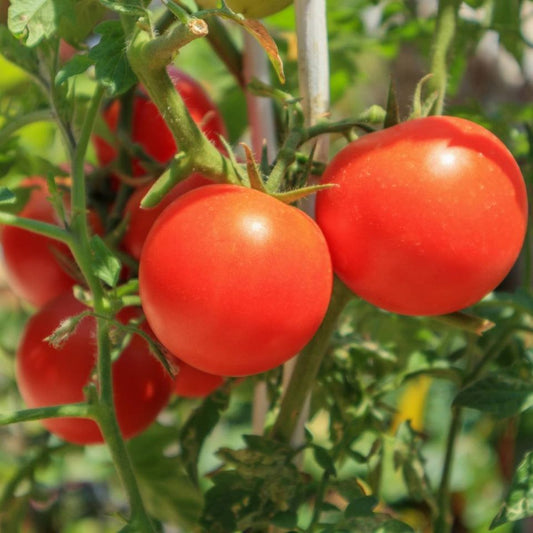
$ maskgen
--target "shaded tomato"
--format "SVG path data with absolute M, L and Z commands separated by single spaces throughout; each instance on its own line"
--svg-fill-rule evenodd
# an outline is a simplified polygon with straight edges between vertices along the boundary
M 174 392 L 177 396 L 191 398 L 200 398 L 208 395 L 219 387 L 225 382 L 222 376 L 210 374 L 197 369 L 177 359 L 176 364 L 178 372 L 174 381 Z
M 57 349 L 45 340 L 58 326 L 60 322 L 87 309 L 68 292 L 50 302 L 28 320 L 16 356 L 16 380 L 22 397 L 29 408 L 57 405 L 84 401 L 84 388 L 92 380 L 96 359 L 96 325 L 93 317 L 84 318 L 70 337 Z M 145 341 L 135 334 L 127 347 L 112 365 L 114 398 L 118 422 L 124 438 L 130 438 L 147 428 L 166 405 L 172 389 L 173 381 L 161 364 L 151 353 Z M 96 423 L 90 419 L 64 417 L 43 420 L 43 425 L 50 431 L 67 441 L 79 444 L 92 444 L 104 442 L 101 433 Z M 134 310 L 127 309 L 118 317 L 124 322 L 136 315 Z
M 133 102 L 132 128 L 131 137 L 133 142 L 140 144 L 146 153 L 158 162 L 165 164 L 176 154 L 177 150 L 175 141 L 162 116 L 155 105 L 149 98 L 141 86 Z M 227 136 L 227 131 L 220 112 L 201 85 L 190 76 L 170 65 L 168 72 L 178 92 L 181 96 L 194 121 L 198 124 L 206 135 L 218 148 L 223 148 L 219 136 Z M 117 156 L 117 149 L 98 136 L 94 136 L 93 139 L 97 157 L 100 164 L 105 166 L 111 163 Z M 112 132 L 116 131 L 120 113 L 120 100 L 114 100 L 103 112 L 103 118 Z M 140 161 L 133 160 L 133 176 L 139 176 L 147 173 Z
M 37 307 L 41 306 L 74 285 L 75 281 L 74 277 L 68 273 L 65 267 L 71 257 L 68 247 L 62 243 L 41 235 L 13 226 L 5 226 L 2 231 L 1 241 L 6 274 L 9 286 L 17 296 Z M 20 216 L 52 224 L 58 223 L 53 207 L 47 199 L 48 194 L 44 178 L 32 178 L 26 182 L 27 186 L 32 188 L 28 202 L 19 214 Z
M 474 304 L 499 284 L 517 259 L 524 239 L 527 221 L 527 201 L 525 185 L 519 167 L 504 144 L 488 130 L 465 119 L 437 116 L 413 120 L 363 137 L 342 149 L 327 167 L 321 182 L 338 185 L 318 193 L 316 205 L 316 219 L 327 239 L 336 273 L 360 297 L 383 309 L 408 315 L 433 315 L 453 312 Z
M 150 229 L 158 216 L 162 213 L 164 209 L 178 197 L 195 188 L 213 183 L 212 181 L 204 177 L 200 174 L 194 174 L 177 184 L 164 198 L 157 206 L 149 209 L 141 209 L 140 203 L 152 185 L 151 183 L 138 188 L 133 192 L 128 201 L 125 208 L 125 214 L 130 217 L 126 231 L 124 235 L 122 243 L 125 250 L 136 259 L 140 258 L 142 247 Z
M 324 238 L 315 222 L 303 212 L 260 192 L 243 187 L 215 184 L 198 188 L 178 198 L 156 220 L 145 242 L 141 256 L 139 276 L 141 301 L 148 321 L 156 336 L 167 349 L 188 364 L 208 373 L 225 376 L 239 376 L 257 373 L 276 367 L 296 354 L 311 338 L 320 324 L 328 306 L 332 282 L 331 262 Z

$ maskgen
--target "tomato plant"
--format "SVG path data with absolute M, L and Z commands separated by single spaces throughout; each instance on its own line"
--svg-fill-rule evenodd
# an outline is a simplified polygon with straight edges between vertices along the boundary
M 330 260 L 326 244 L 318 227 L 307 215 L 260 192 L 232 185 L 210 185 L 193 190 L 174 201 L 155 222 L 145 242 L 141 256 L 139 276 L 141 301 L 148 321 L 158 339 L 173 353 L 188 364 L 209 373 L 228 376 L 239 376 L 261 372 L 275 367 L 292 357 L 308 342 L 318 327 L 326 311 L 330 295 L 332 278 Z
M 453 117 L 428 117 L 409 121 L 397 126 L 364 136 L 341 150 L 328 166 L 321 182 L 338 186 L 319 193 L 317 200 L 317 220 L 327 239 L 335 271 L 356 294 L 377 306 L 393 312 L 416 315 L 429 315 L 450 313 L 474 304 L 499 284 L 514 264 L 522 247 L 527 223 L 527 195 L 520 169 L 504 144 L 486 129 L 469 121 Z
M 96 362 L 95 317 L 83 318 L 74 331 L 56 348 L 47 339 L 63 321 L 89 309 L 74 298 L 70 292 L 66 292 L 42 307 L 27 323 L 16 355 L 16 372 L 18 388 L 27 406 L 31 408 L 80 402 L 85 398 L 85 389 L 89 384 L 98 385 L 93 376 Z M 128 345 L 113 364 L 114 399 L 118 422 L 124 438 L 130 438 L 142 431 L 152 423 L 167 403 L 172 387 L 172 380 L 158 360 L 151 354 L 146 341 L 137 335 L 133 335 Z M 78 444 L 93 444 L 103 442 L 102 434 L 94 421 L 80 418 L 55 418 L 42 420 L 48 430 L 66 440 Z M 127 309 L 120 316 L 124 322 L 135 316 L 135 312 Z
M 526 206 L 533 166 L 532 75 L 527 53 L 533 34 L 527 22 L 529 2 L 325 0 L 173 0 L 169 2 L 102 0 L 0 0 L 0 221 L 7 276 L 0 287 L 0 531 L 165 531 L 330 533 L 340 531 L 483 533 L 494 528 L 527 529 L 533 505 L 532 390 L 533 264 Z M 41 176 L 24 211 L 16 187 L 30 176 Z M 11 291 L 34 304 L 23 306 Z M 78 445 L 103 443 L 89 450 Z
M 188 191 L 213 182 L 199 174 L 194 174 L 175 186 L 164 198 L 158 205 L 152 208 L 144 209 L 140 207 L 141 201 L 150 188 L 152 184 L 147 184 L 136 189 L 130 197 L 126 205 L 124 213 L 129 219 L 127 228 L 122 241 L 125 250 L 136 259 L 140 258 L 142 248 L 151 227 L 157 218 L 168 205 L 175 199 Z
M 41 235 L 13 226 L 6 226 L 3 230 L 1 236 L 4 263 L 10 286 L 19 297 L 36 307 L 40 307 L 74 285 L 75 279 L 76 267 L 68 248 L 63 244 Z M 31 191 L 29 200 L 19 215 L 30 219 L 55 224 L 59 223 L 57 216 L 52 205 L 48 199 L 48 191 L 43 179 L 37 178 L 27 183 Z
M 133 102 L 131 134 L 131 141 L 140 145 L 146 154 L 160 163 L 167 163 L 176 153 L 176 143 L 162 116 L 155 105 L 146 94 L 141 86 Z M 222 147 L 219 136 L 227 136 L 226 128 L 220 113 L 200 84 L 187 74 L 173 67 L 169 67 L 168 72 L 176 89 L 183 99 L 193 120 L 200 125 L 207 136 L 215 145 Z M 97 155 L 100 165 L 109 165 L 117 156 L 116 148 L 98 136 L 94 136 L 94 142 Z M 105 121 L 112 132 L 117 130 L 121 107 L 120 100 L 114 100 L 104 109 L 103 116 Z M 139 176 L 147 173 L 139 159 L 134 159 L 132 163 L 134 175 Z

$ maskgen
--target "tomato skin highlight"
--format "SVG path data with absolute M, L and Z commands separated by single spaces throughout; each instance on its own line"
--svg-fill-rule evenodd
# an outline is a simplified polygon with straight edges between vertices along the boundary
M 16 380 L 22 397 L 29 408 L 57 405 L 68 403 L 81 402 L 85 400 L 83 389 L 90 381 L 96 361 L 96 326 L 94 318 L 88 317 L 82 320 L 73 334 L 57 350 L 44 339 L 54 331 L 62 320 L 88 309 L 67 292 L 50 302 L 29 319 L 16 355 Z M 146 342 L 135 334 L 130 343 L 113 365 L 113 376 L 114 398 L 118 422 L 124 438 L 130 438 L 147 428 L 167 404 L 174 381 L 150 352 Z M 103 442 L 103 437 L 96 423 L 90 419 L 64 417 L 42 420 L 43 425 L 51 432 L 67 441 L 78 444 L 97 444 Z M 126 308 L 118 317 L 123 321 L 133 317 L 134 311 Z
M 140 207 L 140 203 L 153 184 L 150 184 L 137 188 L 129 198 L 124 211 L 125 215 L 130 217 L 128 225 L 122 243 L 125 250 L 137 260 L 140 258 L 142 248 L 151 227 L 157 218 L 170 203 L 180 196 L 195 188 L 213 183 L 212 181 L 197 173 L 190 176 L 173 187 L 158 205 L 152 208 L 144 209 Z
M 174 201 L 155 222 L 145 242 L 140 262 L 139 279 L 141 301 L 149 324 L 158 339 L 172 353 L 188 364 L 208 373 L 224 376 L 244 376 L 269 370 L 291 358 L 309 341 L 320 324 L 328 306 L 332 284 L 331 262 L 324 237 L 313 220 L 300 210 L 286 205 L 263 193 L 243 187 L 215 184 L 193 190 Z
M 321 182 L 338 185 L 317 193 L 316 218 L 328 242 L 335 271 L 354 293 L 380 308 L 405 315 L 437 315 L 457 311 L 476 303 L 500 283 L 516 261 L 524 239 L 527 222 L 527 194 L 520 170 L 512 155 L 499 139 L 483 127 L 462 118 L 435 116 L 409 121 L 384 130 L 366 135 L 343 148 L 328 165 Z
M 139 93 L 134 98 L 131 137 L 133 142 L 140 144 L 146 153 L 157 161 L 163 164 L 168 163 L 178 150 L 174 139 L 156 105 L 150 100 L 141 85 Z M 190 76 L 172 66 L 168 66 L 168 73 L 176 89 L 181 96 L 192 118 L 199 126 L 212 143 L 220 149 L 224 148 L 220 141 L 219 136 L 227 137 L 227 131 L 220 112 L 201 85 Z M 117 150 L 102 138 L 95 135 L 93 140 L 98 162 L 103 166 L 110 164 L 117 156 Z M 116 131 L 120 113 L 120 100 L 114 100 L 103 112 L 103 117 L 112 133 Z M 134 176 L 143 176 L 146 171 L 139 160 L 133 159 L 132 164 Z

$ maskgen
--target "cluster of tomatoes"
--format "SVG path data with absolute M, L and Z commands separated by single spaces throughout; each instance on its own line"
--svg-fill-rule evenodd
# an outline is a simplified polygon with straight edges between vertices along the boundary
M 139 263 L 139 284 L 142 309 L 124 309 L 116 318 L 125 323 L 133 317 L 147 317 L 141 327 L 175 357 L 179 371 L 174 381 L 150 352 L 145 340 L 135 335 L 113 366 L 114 393 L 118 422 L 126 439 L 149 426 L 167 402 L 172 391 L 183 396 L 203 396 L 220 386 L 226 376 L 245 376 L 270 370 L 291 358 L 308 343 L 321 324 L 330 300 L 334 272 L 357 295 L 384 310 L 413 315 L 433 315 L 454 312 L 473 304 L 498 285 L 513 265 L 521 249 L 527 223 L 527 196 L 521 172 L 507 148 L 491 132 L 467 120 L 448 117 L 426 117 L 366 135 L 348 145 L 329 163 L 321 182 L 332 186 L 317 193 L 316 221 L 302 211 L 255 189 L 227 184 L 215 184 L 197 173 L 178 184 L 156 208 L 145 210 L 139 204 L 150 184 L 136 188 L 123 213 L 129 222 L 120 246 Z M 88 316 L 58 349 L 45 340 L 61 321 L 84 310 L 84 305 L 73 298 L 71 288 L 78 281 L 67 248 L 50 240 L 14 227 L 6 227 L 2 235 L 6 268 L 14 291 L 39 309 L 28 322 L 17 357 L 17 377 L 21 394 L 29 407 L 82 401 L 96 361 L 95 319 Z M 134 100 L 131 137 L 153 159 L 165 165 L 176 152 L 175 142 L 154 105 L 142 94 Z M 173 69 L 172 77 L 194 120 L 216 146 L 226 131 L 219 113 L 197 82 Z M 90 420 L 56 419 L 44 421 L 47 428 L 69 441 L 81 443 L 102 441 L 98 426 Z M 56 223 L 55 213 L 46 197 L 46 187 L 36 183 L 21 216 Z M 99 163 L 108 166 L 117 156 L 117 149 L 99 137 L 94 140 Z M 121 104 L 117 101 L 103 111 L 111 131 L 117 127 Z M 142 161 L 133 160 L 133 176 L 146 175 Z M 97 221 L 92 222 L 94 232 L 100 231 Z

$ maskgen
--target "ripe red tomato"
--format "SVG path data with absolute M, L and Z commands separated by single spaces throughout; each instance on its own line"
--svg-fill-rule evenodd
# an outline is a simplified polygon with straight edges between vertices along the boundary
M 68 247 L 59 242 L 14 226 L 5 226 L 2 231 L 1 240 L 5 267 L 8 283 L 13 292 L 36 307 L 40 307 L 58 295 L 64 292 L 74 285 L 75 280 L 58 261 L 59 257 L 71 258 Z M 48 192 L 44 180 L 40 178 L 34 178 L 27 181 L 27 185 L 33 187 L 29 200 L 21 212 L 20 216 L 53 224 L 57 224 L 57 220 L 52 206 L 47 199 Z
M 320 324 L 328 306 L 332 282 L 332 269 L 326 243 L 316 223 L 303 212 L 258 191 L 232 185 L 216 184 L 197 188 L 174 201 L 155 222 L 145 242 L 141 256 L 139 278 L 142 304 L 148 321 L 156 336 L 169 351 L 191 366 L 212 374 L 226 376 L 239 376 L 257 373 L 276 367 L 296 354 L 310 339 Z
M 165 164 L 176 154 L 177 150 L 175 141 L 163 118 L 155 105 L 147 96 L 142 87 L 135 99 L 133 106 L 132 129 L 132 141 L 141 145 L 146 153 L 158 162 Z M 219 136 L 228 136 L 221 114 L 201 85 L 195 80 L 183 72 L 170 65 L 168 72 L 177 90 L 183 99 L 193 119 L 201 128 L 206 135 L 219 149 L 223 148 Z M 98 136 L 93 136 L 94 144 L 98 160 L 101 165 L 107 165 L 113 161 L 117 154 L 116 149 Z M 116 131 L 120 110 L 120 102 L 116 99 L 103 112 L 104 119 L 112 132 Z M 146 171 L 138 160 L 133 160 L 133 174 L 137 176 L 144 175 Z
M 125 250 L 136 259 L 140 258 L 142 247 L 150 229 L 156 219 L 169 204 L 178 197 L 195 188 L 213 183 L 212 181 L 204 177 L 200 174 L 194 174 L 176 185 L 157 206 L 149 209 L 141 209 L 140 203 L 152 185 L 150 184 L 137 188 L 130 197 L 125 208 L 125 215 L 129 215 L 129 223 L 122 242 Z
M 515 160 L 501 141 L 483 127 L 464 119 L 440 116 L 417 119 L 362 137 L 342 149 L 328 166 L 321 182 L 338 185 L 320 192 L 317 197 L 316 218 L 328 242 L 335 272 L 360 297 L 383 309 L 409 315 L 433 315 L 453 312 L 474 304 L 501 282 L 517 258 L 523 242 L 527 223 L 527 200 L 524 182 Z
M 54 331 L 62 320 L 81 312 L 87 308 L 67 292 L 52 301 L 32 316 L 26 325 L 16 358 L 16 378 L 21 395 L 28 407 L 32 408 L 84 401 L 83 388 L 91 381 L 96 360 L 95 321 L 91 316 L 83 319 L 75 331 L 57 350 L 44 339 Z M 174 382 L 160 363 L 151 353 L 145 341 L 135 334 L 128 346 L 113 364 L 113 376 L 114 396 L 118 422 L 124 437 L 129 438 L 139 433 L 151 424 L 166 405 Z M 56 418 L 43 420 L 43 424 L 51 432 L 70 442 L 81 444 L 102 443 L 103 439 L 97 424 L 93 420 L 78 418 Z M 128 308 L 119 318 L 125 322 L 135 314 Z
M 174 383 L 174 392 L 177 396 L 191 398 L 200 398 L 208 395 L 222 385 L 225 379 L 222 376 L 210 374 L 197 369 L 187 364 L 182 361 L 178 360 L 176 364 L 178 371 Z

